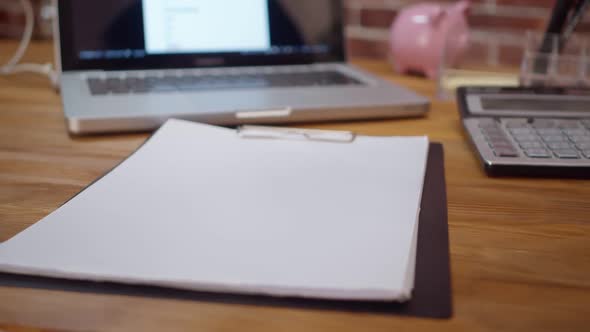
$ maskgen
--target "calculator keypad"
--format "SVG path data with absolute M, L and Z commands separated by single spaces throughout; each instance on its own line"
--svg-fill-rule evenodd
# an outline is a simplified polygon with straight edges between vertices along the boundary
M 589 158 L 586 152 L 590 143 L 590 123 L 586 120 L 581 120 L 533 119 L 528 121 L 523 119 L 509 119 L 503 121 L 506 128 L 516 142 L 518 142 L 520 147 L 529 158 L 547 158 L 554 157 L 560 159 L 572 159 Z
M 501 157 L 518 157 L 518 153 L 517 150 L 509 139 L 505 132 L 501 128 L 494 120 L 489 121 L 480 121 L 479 127 L 487 142 L 492 150 L 496 156 Z
M 491 152 L 489 159 L 498 161 L 503 160 L 506 164 L 515 162 L 521 164 L 532 163 L 541 165 L 558 163 L 562 165 L 574 163 L 578 165 L 590 165 L 590 119 L 553 119 L 501 118 L 497 119 L 491 118 L 472 118 L 473 124 L 469 130 L 480 150 L 483 143 Z

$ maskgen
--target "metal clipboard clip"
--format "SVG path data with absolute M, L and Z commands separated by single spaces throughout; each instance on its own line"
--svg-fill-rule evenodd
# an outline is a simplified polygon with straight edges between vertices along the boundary
M 306 129 L 282 127 L 273 127 L 261 126 L 246 125 L 238 127 L 237 132 L 240 137 L 245 138 L 283 139 L 318 141 L 340 143 L 351 143 L 355 140 L 356 136 L 355 132 L 345 131 L 322 130 L 314 129 Z

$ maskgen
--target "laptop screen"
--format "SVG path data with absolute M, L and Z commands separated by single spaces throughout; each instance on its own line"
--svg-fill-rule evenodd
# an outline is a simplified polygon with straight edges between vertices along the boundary
M 344 61 L 341 8 L 341 1 L 331 0 L 103 0 L 97 1 L 59 0 L 59 15 L 62 70 L 84 70 L 101 69 L 108 70 L 261 65 L 297 64 Z

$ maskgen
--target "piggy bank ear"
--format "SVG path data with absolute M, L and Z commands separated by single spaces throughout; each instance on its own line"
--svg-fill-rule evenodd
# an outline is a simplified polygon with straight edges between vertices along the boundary
M 469 11 L 471 6 L 471 1 L 469 0 L 461 0 L 454 4 L 451 8 L 451 10 L 457 13 L 463 14 L 464 15 L 468 14 Z
M 444 9 L 439 7 L 430 15 L 430 19 L 431 25 L 435 26 L 435 27 L 440 25 L 444 20 L 447 14 L 445 10 Z

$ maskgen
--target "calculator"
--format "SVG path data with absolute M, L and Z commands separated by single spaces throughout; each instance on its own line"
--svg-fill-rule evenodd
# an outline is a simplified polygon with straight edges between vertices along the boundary
M 487 174 L 493 176 L 541 176 L 590 178 L 590 89 L 580 88 L 526 87 L 472 87 L 460 87 L 457 91 L 457 100 L 464 128 Z

